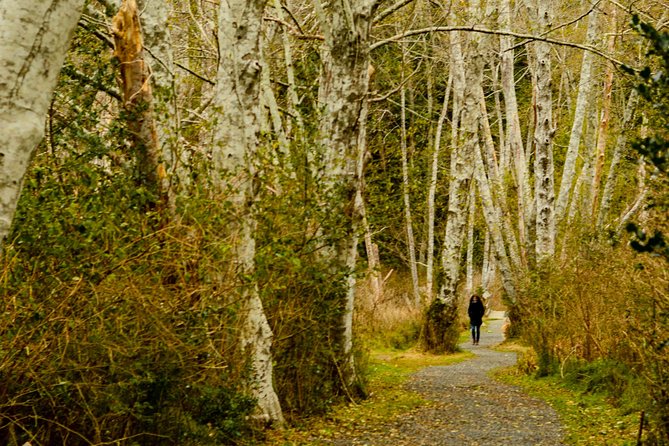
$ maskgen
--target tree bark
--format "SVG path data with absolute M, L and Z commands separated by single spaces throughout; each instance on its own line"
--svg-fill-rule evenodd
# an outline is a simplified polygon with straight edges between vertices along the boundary
M 449 73 L 446 90 L 439 119 L 435 133 L 434 146 L 430 171 L 430 178 L 427 207 L 428 213 L 427 257 L 426 276 L 426 290 L 428 299 L 432 299 L 433 293 L 434 263 L 434 242 L 435 212 L 435 199 L 438 175 L 438 169 L 443 125 L 447 115 L 449 98 L 453 81 L 452 69 Z
M 10 230 L 22 187 L 23 179 L 35 149 L 44 136 L 44 122 L 73 31 L 78 21 L 84 0 L 25 0 L 18 3 L 12 0 L 0 0 L 0 64 L 3 68 L 0 72 L 0 255 Z
M 454 350 L 457 343 L 457 283 L 459 279 L 462 242 L 467 218 L 466 211 L 466 203 L 473 172 L 473 152 L 479 149 L 480 106 L 477 92 L 482 78 L 482 59 L 475 41 L 471 41 L 465 33 L 454 33 L 451 40 L 452 60 L 452 70 L 454 70 L 454 91 L 463 91 L 462 106 L 459 110 L 459 117 L 453 121 L 459 123 L 451 160 L 451 172 L 447 218 L 441 257 L 441 272 L 437 295 L 427 310 L 423 341 L 424 347 L 429 351 L 436 353 Z M 460 38 L 467 43 L 466 58 L 461 47 Z M 470 62 L 465 70 L 465 60 Z
M 156 131 L 161 159 L 165 166 L 167 173 L 169 208 L 174 213 L 176 195 L 189 185 L 188 167 L 190 163 L 188 154 L 180 143 L 180 127 L 175 76 L 175 69 L 172 38 L 169 27 L 169 21 L 171 10 L 170 3 L 150 0 L 138 0 L 145 52 L 145 61 L 148 65 L 154 102 Z
M 564 217 L 569 203 L 569 198 L 576 175 L 576 163 L 579 153 L 579 148 L 583 132 L 584 123 L 591 96 L 593 86 L 592 77 L 594 55 L 586 51 L 583 56 L 573 123 L 563 169 L 558 196 L 555 207 L 555 220 L 558 225 Z M 586 43 L 592 47 L 597 40 L 599 14 L 595 8 L 589 16 Z
M 257 401 L 258 415 L 278 425 L 284 422 L 281 407 L 273 386 L 272 333 L 265 314 L 256 283 L 249 279 L 255 271 L 255 233 L 256 224 L 253 212 L 256 190 L 256 153 L 259 143 L 260 119 L 261 45 L 261 27 L 266 0 L 232 0 L 221 2 L 219 12 L 218 40 L 220 52 L 215 101 L 219 118 L 215 130 L 214 141 L 216 146 L 213 159 L 215 168 L 224 175 L 230 189 L 229 199 L 235 214 L 229 228 L 235 234 L 233 246 L 238 277 L 240 281 L 239 292 L 241 301 L 242 326 L 239 344 L 250 360 L 251 372 L 247 384 Z
M 406 134 L 406 90 L 403 85 L 400 92 L 401 96 L 401 139 L 400 144 L 401 148 L 402 168 L 402 190 L 405 214 L 405 219 L 407 242 L 407 246 L 412 282 L 412 287 L 414 303 L 417 308 L 420 306 L 421 300 L 418 281 L 418 275 L 415 248 L 415 241 L 413 229 L 413 224 L 411 212 L 410 195 L 410 184 L 408 162 Z
M 534 80 L 536 125 L 534 133 L 534 138 L 536 150 L 535 165 L 536 230 L 536 247 L 537 261 L 540 262 L 553 256 L 555 247 L 554 182 L 553 149 L 553 137 L 555 131 L 552 120 L 552 94 L 551 49 L 550 44 L 543 42 L 535 42 L 533 46 L 535 54 Z M 535 18 L 539 24 L 541 31 L 547 30 L 551 27 L 552 13 L 552 0 L 538 0 Z
M 506 139 L 513 162 L 518 198 L 518 224 L 519 244 L 522 259 L 526 257 L 522 252 L 527 243 L 527 216 L 532 204 L 532 196 L 527 162 L 523 145 L 515 84 L 514 61 L 515 55 L 512 49 L 513 39 L 507 36 L 500 36 L 500 50 L 501 56 L 500 69 L 501 83 L 504 101 L 506 124 Z M 500 0 L 499 22 L 501 27 L 508 30 L 511 28 L 512 16 L 511 6 L 509 0 Z
M 475 167 L 474 172 L 482 202 L 483 212 L 487 227 L 491 237 L 492 244 L 495 261 L 499 268 L 505 292 L 512 303 L 515 303 L 516 299 L 515 278 L 509 260 L 504 242 L 502 218 L 499 211 L 494 202 L 490 186 L 485 170 L 480 150 L 474 153 L 474 158 Z
M 151 74 L 149 67 L 144 58 L 144 46 L 137 2 L 133 0 L 125 0 L 112 22 L 115 49 L 114 53 L 120 64 L 121 82 L 126 118 L 131 139 L 136 151 L 139 175 L 138 184 L 156 195 L 156 203 L 160 209 L 169 204 L 167 178 L 158 137 L 152 88 L 150 80 Z
M 626 148 L 626 136 L 631 128 L 634 113 L 638 100 L 638 93 L 636 89 L 632 89 L 629 96 L 624 112 L 623 119 L 620 130 L 612 156 L 606 180 L 602 193 L 601 203 L 597 217 L 597 228 L 600 230 L 604 229 L 609 214 L 617 176 L 617 167 Z
M 474 267 L 473 263 L 474 243 L 474 232 L 476 212 L 476 196 L 475 192 L 476 190 L 473 184 L 470 186 L 469 203 L 469 210 L 467 226 L 467 242 L 466 265 L 466 287 L 465 296 L 471 296 L 473 289 L 473 285 Z
M 339 236 L 338 241 L 332 248 L 333 256 L 341 266 L 347 269 L 349 273 L 341 326 L 340 352 L 345 385 L 350 386 L 356 382 L 357 376 L 352 350 L 353 342 L 352 328 L 355 291 L 355 278 L 353 274 L 357 257 L 358 232 L 361 218 L 360 214 L 362 161 L 366 142 L 367 95 L 369 84 L 369 38 L 375 1 L 367 0 L 332 2 L 322 6 L 319 0 L 313 0 L 324 37 L 321 53 L 322 64 L 318 96 L 319 108 L 322 112 L 319 128 L 320 146 L 323 160 L 316 166 L 322 174 L 323 183 L 327 191 L 340 190 L 343 203 L 330 203 L 342 208 L 346 223 L 345 234 Z

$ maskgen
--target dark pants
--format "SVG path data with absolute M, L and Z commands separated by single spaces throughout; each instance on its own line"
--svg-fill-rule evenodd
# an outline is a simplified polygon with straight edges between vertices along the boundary
M 480 336 L 480 330 L 481 324 L 471 324 L 471 328 L 472 340 L 475 342 L 479 342 Z

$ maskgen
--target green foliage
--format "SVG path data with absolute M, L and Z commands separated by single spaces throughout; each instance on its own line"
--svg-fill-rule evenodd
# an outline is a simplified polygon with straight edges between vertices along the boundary
M 647 223 L 654 235 L 649 236 L 646 230 L 633 223 L 628 224 L 627 229 L 632 235 L 631 247 L 638 252 L 650 254 L 664 260 L 664 265 L 657 265 L 654 259 L 645 261 L 639 266 L 657 273 L 657 267 L 666 272 L 666 265 L 669 260 L 669 248 L 665 236 L 669 228 L 669 169 L 669 32 L 656 30 L 652 25 L 642 22 L 636 14 L 632 16 L 632 27 L 648 42 L 650 48 L 646 55 L 648 65 L 636 74 L 637 90 L 646 103 L 646 110 L 653 130 L 651 135 L 635 141 L 632 145 L 638 154 L 653 164 L 655 173 L 651 179 L 653 191 L 648 207 L 650 218 Z M 649 384 L 652 405 L 649 410 L 654 435 L 651 444 L 669 444 L 669 397 L 666 390 L 669 385 L 669 376 L 666 370 L 669 363 L 667 352 L 669 338 L 666 334 L 669 324 L 669 303 L 667 297 L 668 291 L 664 273 L 648 275 L 650 286 L 663 288 L 662 293 L 653 288 L 642 295 L 643 304 L 633 314 L 639 322 L 637 329 L 649 338 L 639 349 L 640 358 L 644 365 L 644 373 Z
M 636 140 L 632 145 L 636 152 L 652 163 L 659 175 L 653 182 L 655 191 L 650 206 L 656 214 L 665 214 L 665 218 L 656 218 L 654 222 L 658 227 L 652 236 L 647 236 L 645 231 L 634 224 L 628 224 L 628 230 L 637 237 L 633 240 L 632 248 L 640 252 L 655 252 L 662 256 L 669 261 L 669 248 L 663 235 L 669 223 L 666 218 L 666 212 L 669 208 L 669 68 L 669 33 L 656 30 L 652 25 L 641 21 L 637 15 L 632 16 L 632 27 L 642 36 L 646 39 L 650 46 L 647 56 L 649 65 L 635 74 L 637 82 L 636 87 L 640 95 L 646 102 L 649 119 L 653 129 L 652 135 Z
M 136 184 L 132 159 L 126 151 L 126 134 L 122 123 L 114 118 L 115 101 L 99 92 L 100 87 L 114 92 L 107 49 L 80 32 L 60 81 L 48 122 L 48 137 L 38 151 L 26 177 L 11 239 L 3 251 L 0 298 L 0 443 L 10 445 L 85 444 L 170 445 L 240 444 L 255 435 L 249 419 L 256 405 L 239 379 L 247 372 L 236 346 L 237 304 L 235 296 L 224 289 L 233 285 L 226 266 L 230 263 L 230 244 L 222 230 L 232 217 L 226 207 L 207 195 L 192 194 L 187 203 L 179 203 L 182 221 L 168 225 L 161 215 L 151 210 L 154 197 Z
M 309 148 L 296 143 L 293 147 L 291 164 L 297 167 L 297 173 L 287 169 L 265 170 L 261 181 L 281 190 L 280 200 L 269 188 L 259 195 L 257 205 L 257 246 L 255 279 L 258 285 L 273 332 L 274 382 L 284 411 L 287 415 L 304 416 L 326 412 L 337 401 L 364 393 L 362 381 L 348 386 L 344 373 L 347 357 L 342 352 L 341 332 L 348 279 L 357 273 L 344 264 L 340 255 L 334 255 L 346 249 L 345 243 L 350 234 L 350 213 L 346 208 L 351 199 L 350 192 L 344 188 L 324 190 L 318 178 L 308 172 L 304 165 L 294 164 L 295 160 L 305 159 Z M 262 156 L 273 157 L 273 153 L 261 154 L 260 164 L 265 165 Z

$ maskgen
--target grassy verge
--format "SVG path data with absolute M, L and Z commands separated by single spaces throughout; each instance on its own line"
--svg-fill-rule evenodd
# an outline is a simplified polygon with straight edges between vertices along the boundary
M 274 445 L 291 446 L 317 444 L 311 437 L 328 438 L 338 432 L 355 431 L 362 427 L 371 429 L 406 413 L 431 404 L 417 394 L 403 389 L 403 385 L 413 373 L 426 366 L 449 365 L 468 359 L 474 355 L 468 352 L 462 352 L 450 355 L 432 355 L 413 351 L 397 352 L 377 350 L 371 353 L 368 369 L 368 386 L 369 398 L 357 404 L 349 404 L 336 406 L 325 416 L 302 421 L 298 426 L 270 433 L 265 445 Z
M 494 378 L 502 382 L 518 386 L 524 389 L 528 394 L 543 400 L 550 404 L 558 414 L 565 429 L 565 442 L 570 445 L 589 446 L 633 446 L 637 444 L 636 439 L 639 426 L 640 413 L 626 413 L 623 409 L 614 406 L 609 398 L 602 394 L 587 393 L 568 385 L 558 376 L 550 376 L 538 378 L 522 373 L 516 366 L 504 369 L 498 370 L 493 373 Z M 512 350 L 521 353 L 527 348 L 511 344 L 500 348 L 504 350 Z

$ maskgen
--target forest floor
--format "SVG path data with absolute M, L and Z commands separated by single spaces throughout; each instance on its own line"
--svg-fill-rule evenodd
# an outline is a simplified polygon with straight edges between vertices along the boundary
M 505 340 L 502 330 L 504 322 L 503 312 L 493 312 L 483 327 L 479 345 L 471 345 L 471 341 L 463 342 L 459 347 L 474 354 L 473 358 L 453 365 L 437 366 L 428 366 L 415 373 L 405 385 L 406 391 L 415 392 L 431 404 L 421 405 L 398 416 L 367 422 L 355 422 L 354 426 L 337 429 L 321 436 L 317 434 L 298 444 L 343 446 L 352 445 L 380 446 L 385 445 L 401 446 L 440 445 L 486 446 L 562 445 L 564 434 L 557 415 L 551 407 L 541 400 L 529 396 L 517 387 L 500 383 L 490 378 L 490 370 L 515 365 L 517 354 L 491 349 Z

